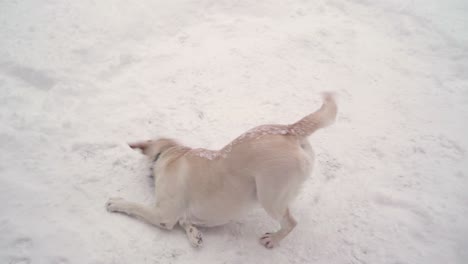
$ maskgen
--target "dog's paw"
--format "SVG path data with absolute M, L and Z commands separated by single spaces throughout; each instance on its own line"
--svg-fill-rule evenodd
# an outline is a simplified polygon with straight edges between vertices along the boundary
M 125 199 L 118 197 L 112 197 L 114 198 L 109 198 L 109 199 L 106 203 L 106 208 L 108 212 L 115 212 L 119 211 L 120 206 L 118 205 Z
M 269 249 L 271 249 L 277 246 L 278 244 L 277 240 L 275 238 L 274 233 L 265 233 L 259 240 L 261 244 L 265 247 Z
M 187 233 L 187 235 L 192 246 L 197 248 L 202 246 L 203 244 L 203 237 L 201 232 L 196 228 L 192 226 L 193 227 L 190 227 Z

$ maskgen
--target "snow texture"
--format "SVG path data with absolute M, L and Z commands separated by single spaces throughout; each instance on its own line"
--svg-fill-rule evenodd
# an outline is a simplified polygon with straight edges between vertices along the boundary
M 468 263 L 468 136 L 468 3 L 463 0 L 413 0 L 221 1 L 189 0 L 161 1 L 84 0 L 80 1 L 32 0 L 14 1 L 0 1 L 0 198 L 3 204 L 0 215 L 0 263 L 234 263 L 401 263 Z M 125 143 L 162 136 L 178 139 L 187 146 L 219 149 L 252 127 L 263 124 L 291 124 L 320 107 L 320 91 L 333 90 L 339 94 L 339 114 L 335 124 L 314 134 L 309 138 L 317 154 L 316 168 L 292 207 L 292 212 L 300 224 L 275 250 L 265 250 L 256 239 L 278 227 L 261 208 L 256 208 L 244 217 L 222 227 L 201 230 L 204 234 L 204 249 L 193 249 L 181 229 L 167 232 L 128 217 L 107 212 L 103 206 L 110 196 L 120 196 L 132 201 L 148 204 L 154 203 L 152 180 L 148 177 L 150 164 L 141 154 L 129 148 Z
M 211 160 L 218 158 L 225 158 L 231 151 L 233 146 L 251 140 L 255 140 L 267 135 L 287 135 L 290 131 L 289 127 L 284 125 L 262 125 L 253 128 L 244 133 L 240 136 L 228 144 L 220 150 L 212 150 L 201 148 L 191 150 L 186 153 L 186 155 L 193 155 Z

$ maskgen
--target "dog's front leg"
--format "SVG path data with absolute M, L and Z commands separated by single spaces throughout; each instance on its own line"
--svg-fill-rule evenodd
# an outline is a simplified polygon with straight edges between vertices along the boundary
M 177 220 L 169 220 L 167 216 L 162 215 L 160 210 L 156 207 L 148 207 L 140 205 L 135 203 L 129 202 L 121 198 L 110 198 L 106 204 L 106 207 L 109 212 L 118 212 L 126 214 L 135 217 L 139 218 L 151 224 L 159 227 L 165 229 L 171 230 L 177 222 Z
M 185 229 L 186 233 L 187 236 L 192 246 L 197 247 L 201 247 L 203 243 L 203 239 L 202 234 L 195 226 L 184 221 L 180 220 L 179 223 L 179 225 Z

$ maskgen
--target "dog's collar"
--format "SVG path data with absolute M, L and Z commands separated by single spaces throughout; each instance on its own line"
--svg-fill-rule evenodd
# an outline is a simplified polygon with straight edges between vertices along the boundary
M 153 161 L 153 163 L 156 163 L 160 156 L 162 152 L 158 153 L 155 157 Z
M 156 167 L 156 163 L 159 158 L 161 154 L 161 152 L 157 154 L 153 160 L 152 165 L 151 163 L 150 169 L 152 173 L 153 176 L 154 170 L 155 165 Z M 153 177 L 152 175 L 151 177 Z

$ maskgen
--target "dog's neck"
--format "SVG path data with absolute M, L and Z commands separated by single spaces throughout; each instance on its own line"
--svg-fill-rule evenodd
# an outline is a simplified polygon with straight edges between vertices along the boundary
M 162 156 L 164 154 L 165 154 L 172 151 L 170 150 L 175 150 L 179 149 L 184 151 L 184 152 L 190 149 L 190 148 L 185 147 L 176 145 L 177 146 L 174 146 L 167 148 L 163 150 L 157 154 L 155 156 L 152 163 L 150 168 L 152 177 L 156 177 L 156 175 L 154 175 L 154 170 L 156 165 L 158 161 Z
M 155 165 L 160 158 L 165 154 L 178 149 L 182 150 L 189 149 L 189 148 L 182 146 L 178 145 L 174 145 L 167 148 L 165 148 L 157 154 L 155 156 L 153 160 L 153 165 Z

